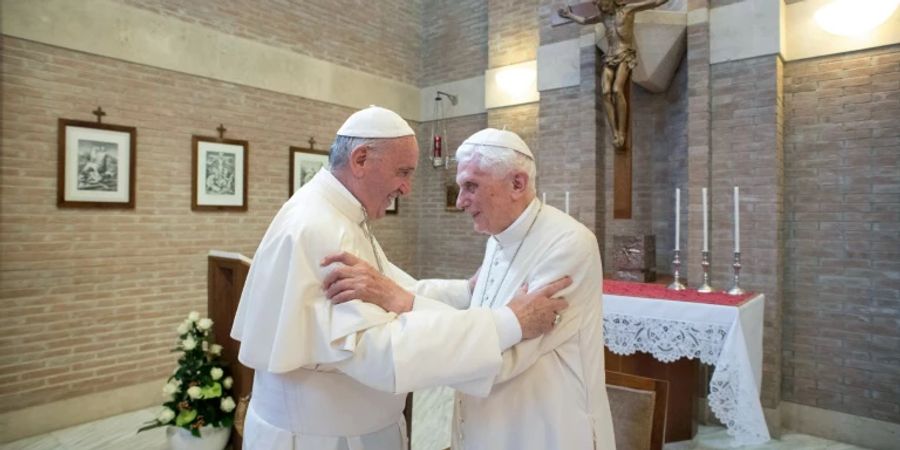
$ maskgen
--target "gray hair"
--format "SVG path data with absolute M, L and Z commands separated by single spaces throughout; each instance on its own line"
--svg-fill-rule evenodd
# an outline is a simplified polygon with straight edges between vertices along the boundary
M 535 183 L 536 171 L 536 165 L 534 160 L 525 155 L 510 149 L 502 147 L 469 144 L 460 146 L 456 153 L 456 158 L 459 164 L 468 162 L 478 156 L 478 167 L 492 172 L 498 176 L 504 176 L 515 171 L 525 172 L 529 177 L 528 188 L 532 194 L 536 193 Z
M 329 165 L 332 170 L 346 168 L 350 154 L 353 149 L 362 145 L 373 146 L 376 142 L 383 139 L 364 138 L 344 136 L 338 135 L 331 146 L 329 154 Z

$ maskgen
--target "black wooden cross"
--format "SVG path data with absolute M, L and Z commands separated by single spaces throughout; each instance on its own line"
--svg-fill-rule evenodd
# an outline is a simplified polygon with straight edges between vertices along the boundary
M 314 149 L 315 144 L 316 142 L 314 138 L 315 137 L 310 136 L 309 141 L 308 139 L 309 147 L 310 149 Z
M 224 139 L 224 134 L 227 130 L 222 123 L 216 129 L 219 133 L 219 138 L 220 140 Z
M 102 110 L 102 107 L 98 106 L 97 110 L 92 111 L 92 114 L 97 116 L 97 123 L 101 123 L 102 119 L 102 116 L 105 116 L 106 114 L 107 113 Z

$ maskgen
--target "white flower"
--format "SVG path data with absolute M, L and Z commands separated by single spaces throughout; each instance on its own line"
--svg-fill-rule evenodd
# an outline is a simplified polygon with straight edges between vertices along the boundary
M 191 386 L 187 391 L 188 396 L 192 399 L 197 399 L 201 397 L 202 391 L 200 387 L 198 386 Z
M 210 370 L 210 374 L 213 380 L 218 380 L 222 377 L 224 373 L 222 369 L 218 367 L 214 367 Z
M 187 333 L 190 329 L 190 323 L 186 321 L 180 324 L 177 328 L 177 332 L 181 335 Z
M 157 419 L 160 423 L 165 424 L 169 423 L 175 416 L 175 412 L 169 408 L 165 407 L 157 414 Z
M 200 316 L 198 312 L 196 311 L 191 311 L 188 316 L 188 320 L 191 322 L 197 322 L 200 318 Z
M 232 397 L 229 396 L 224 398 L 220 401 L 220 409 L 225 412 L 230 412 L 235 409 L 236 405 Z
M 198 327 L 202 330 L 208 330 L 212 327 L 213 323 L 212 319 L 206 318 L 202 318 L 204 319 L 200 319 L 198 323 Z
M 182 380 L 178 379 L 175 379 L 170 382 L 171 383 L 172 383 L 178 387 L 180 387 L 182 384 Z
M 231 376 L 227 376 L 222 382 L 222 384 L 225 389 L 229 389 L 231 388 L 233 384 L 233 380 Z
M 182 341 L 182 346 L 185 350 L 189 351 L 194 349 L 196 347 L 197 343 L 191 336 L 188 336 L 187 338 Z
M 220 355 L 222 351 L 223 347 L 222 346 L 217 344 L 213 344 L 210 348 L 209 351 L 214 355 Z
M 201 347 L 204 352 L 208 351 L 209 350 L 209 346 L 208 342 L 204 340 L 202 343 Z
M 177 384 L 170 382 L 163 386 L 163 394 L 166 396 L 170 396 L 178 392 L 179 388 Z

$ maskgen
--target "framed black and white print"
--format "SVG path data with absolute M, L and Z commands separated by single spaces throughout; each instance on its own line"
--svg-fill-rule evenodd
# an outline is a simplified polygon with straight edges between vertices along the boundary
M 395 197 L 387 208 L 386 211 L 387 214 L 398 214 L 399 210 L 399 199 Z
M 249 146 L 248 141 L 199 136 L 192 136 L 193 155 L 192 160 L 192 198 L 191 209 L 197 211 L 246 211 L 248 206 L 248 150 Z
M 289 197 L 313 178 L 320 169 L 327 166 L 329 153 L 325 151 L 316 150 L 291 146 L 289 149 L 290 154 Z
M 136 127 L 63 119 L 58 120 L 58 177 L 57 206 L 62 207 L 88 207 L 133 209 L 135 205 L 136 155 Z

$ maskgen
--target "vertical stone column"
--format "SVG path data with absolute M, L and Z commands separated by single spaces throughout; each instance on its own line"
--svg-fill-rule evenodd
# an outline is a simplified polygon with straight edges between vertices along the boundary
M 687 221 L 683 223 L 687 238 L 682 257 L 682 270 L 690 287 L 697 287 L 701 281 L 702 222 L 701 188 L 709 185 L 710 135 L 710 92 L 709 37 L 709 0 L 688 0 L 687 56 L 688 70 L 687 78 L 688 96 L 688 169 L 686 186 L 682 190 L 682 198 L 687 200 Z

